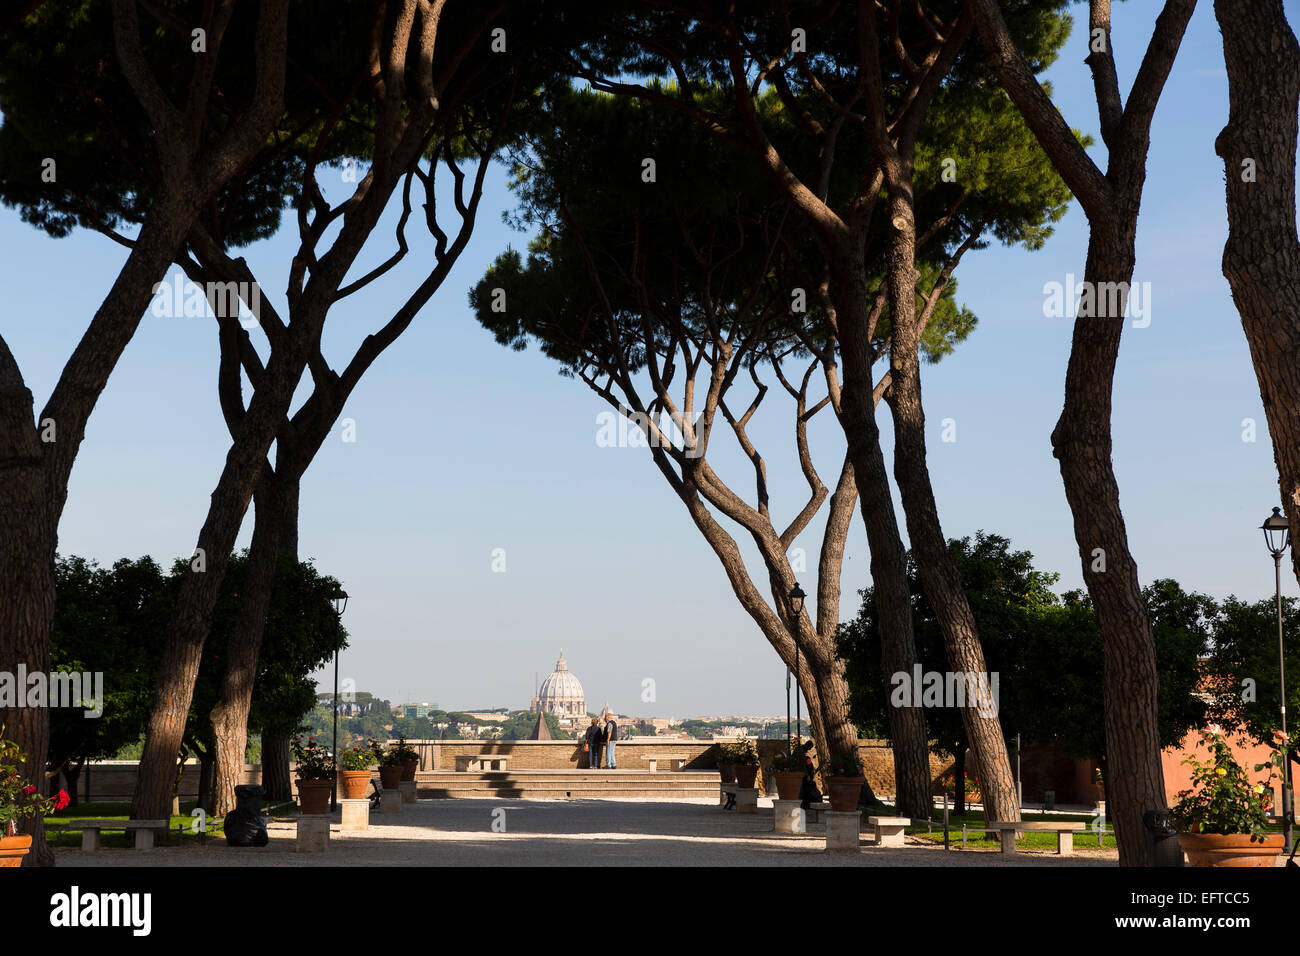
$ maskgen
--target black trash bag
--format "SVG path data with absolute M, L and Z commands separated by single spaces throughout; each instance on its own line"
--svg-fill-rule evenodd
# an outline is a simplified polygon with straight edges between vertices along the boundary
M 236 806 L 225 818 L 224 831 L 228 845 L 238 847 L 261 847 L 268 845 L 269 837 L 265 823 L 261 815 L 261 804 L 265 791 L 260 785 L 242 785 L 235 788 Z

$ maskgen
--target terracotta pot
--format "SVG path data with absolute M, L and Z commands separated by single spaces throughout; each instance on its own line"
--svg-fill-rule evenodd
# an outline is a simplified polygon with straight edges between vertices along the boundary
M 403 767 L 399 765 L 381 766 L 379 770 L 381 781 L 381 787 L 384 789 L 394 790 L 399 789 L 399 785 L 402 775 Z
M 838 812 L 849 812 L 857 810 L 859 797 L 862 787 L 865 783 L 865 777 L 861 776 L 851 777 L 832 777 L 828 781 L 828 796 L 831 810 Z
M 340 797 L 344 799 L 361 799 L 366 797 L 371 778 L 371 770 L 342 770 L 340 774 Z
M 330 797 L 333 790 L 333 781 L 326 779 L 300 779 L 297 783 L 299 800 L 302 814 L 324 814 L 329 812 Z
M 416 773 L 419 765 L 419 761 L 412 761 L 401 765 L 401 781 L 408 782 L 413 782 L 416 778 Z
M 775 778 L 778 798 L 784 800 L 794 800 L 799 799 L 804 773 L 796 772 L 775 772 Z
M 731 765 L 720 765 L 718 767 L 722 783 L 736 783 L 735 767 Z
M 735 765 L 734 770 L 737 785 L 741 788 L 754 788 L 756 778 L 759 769 L 757 765 Z
M 1263 843 L 1252 842 L 1249 834 L 1187 834 L 1179 833 L 1178 838 L 1180 846 L 1186 854 L 1189 865 L 1193 867 L 1275 867 L 1277 857 L 1283 853 L 1285 846 L 1283 833 L 1267 834 Z
M 20 867 L 23 858 L 29 852 L 33 837 L 28 835 L 0 837 L 0 867 Z

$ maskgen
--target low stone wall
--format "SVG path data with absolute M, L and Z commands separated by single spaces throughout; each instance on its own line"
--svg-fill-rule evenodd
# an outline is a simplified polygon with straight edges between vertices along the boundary
M 456 770 L 456 755 L 478 755 L 499 754 L 509 757 L 509 770 L 550 769 L 583 769 L 587 767 L 587 757 L 578 741 L 503 741 L 483 740 L 463 741 L 411 740 L 406 743 L 421 753 L 420 770 Z M 675 740 L 633 740 L 617 742 L 617 759 L 619 769 L 648 769 L 647 757 L 677 754 L 685 756 L 684 770 L 716 770 L 719 750 L 730 741 L 679 739 Z M 896 793 L 892 750 L 886 740 L 860 740 L 859 751 L 866 779 L 877 796 L 892 797 Z M 772 759 L 785 751 L 786 742 L 782 740 L 756 740 L 765 772 Z M 951 758 L 930 755 L 931 774 L 935 780 L 951 769 Z M 814 748 L 812 755 L 815 762 L 819 760 Z
M 407 743 L 421 753 L 420 771 L 455 771 L 457 755 L 499 754 L 509 756 L 509 770 L 564 769 L 587 769 L 587 757 L 579 741 L 506 741 L 486 740 L 448 741 L 407 739 Z M 684 755 L 686 770 L 715 770 L 720 748 L 733 741 L 682 739 L 674 740 L 630 740 L 617 742 L 617 761 L 620 770 L 646 770 L 649 766 L 647 758 L 653 756 Z M 137 761 L 103 761 L 88 765 L 77 785 L 80 801 L 131 801 L 137 772 Z M 886 740 L 860 740 L 859 753 L 867 780 L 877 797 L 894 797 L 895 785 L 892 750 Z M 759 788 L 766 793 L 765 779 L 770 761 L 785 750 L 785 740 L 756 740 L 764 770 L 759 779 Z M 179 793 L 183 801 L 197 798 L 200 766 L 193 760 L 184 767 Z M 930 755 L 931 776 L 936 780 L 952 768 L 951 758 Z M 245 765 L 242 783 L 256 784 L 261 782 L 261 765 Z M 87 771 L 89 775 L 89 796 L 85 795 Z M 815 763 L 819 759 L 814 747 L 812 754 Z

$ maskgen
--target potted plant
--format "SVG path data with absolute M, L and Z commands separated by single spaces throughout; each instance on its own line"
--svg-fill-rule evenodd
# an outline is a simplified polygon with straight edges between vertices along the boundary
M 838 812 L 850 812 L 857 809 L 860 792 L 865 782 L 860 761 L 857 754 L 835 754 L 822 766 L 828 773 L 827 785 L 830 810 Z
M 785 800 L 798 800 L 804 776 L 803 760 L 792 752 L 788 751 L 775 756 L 770 764 L 775 777 L 778 799 Z
M 419 753 L 407 744 L 404 736 L 400 736 L 398 743 L 394 748 L 397 755 L 397 765 L 401 767 L 400 781 L 413 782 L 420 760 Z
M 968 804 L 980 801 L 981 794 L 977 779 L 972 777 L 967 773 L 963 773 L 963 789 L 964 803 Z M 944 791 L 948 793 L 955 793 L 955 774 L 949 774 L 941 778 L 940 782 Z
M 733 747 L 732 758 L 737 786 L 741 788 L 754 788 L 760 762 L 757 748 L 754 742 L 748 738 L 744 738 Z
M 21 817 L 39 816 L 62 809 L 68 805 L 69 795 L 61 789 L 55 798 L 40 797 L 36 786 L 25 781 L 18 768 L 25 761 L 18 743 L 0 737 L 0 867 L 18 867 L 31 848 L 32 835 L 18 835 L 17 822 Z
M 302 814 L 327 814 L 335 779 L 335 765 L 333 759 L 323 746 L 317 744 L 313 736 L 305 744 L 300 737 L 294 739 L 291 744 L 292 756 L 297 765 L 297 787 Z
M 734 747 L 729 744 L 723 744 L 718 747 L 717 765 L 722 783 L 736 783 L 734 764 Z
M 402 777 L 406 756 L 395 747 L 387 747 L 379 758 L 379 772 L 381 780 L 381 788 L 389 790 L 397 790 Z
M 1200 732 L 1201 743 L 1209 750 L 1208 760 L 1200 761 L 1193 752 L 1182 762 L 1192 768 L 1192 787 L 1179 793 L 1170 814 L 1179 831 L 1178 839 L 1190 865 L 1200 867 L 1240 867 L 1273 866 L 1284 849 L 1284 836 L 1280 833 L 1269 833 L 1268 786 L 1281 769 L 1286 739 L 1279 731 L 1276 736 L 1277 748 L 1270 760 L 1255 767 L 1256 772 L 1269 768 L 1265 782 L 1252 784 L 1244 769 L 1236 762 L 1225 736 L 1216 725 Z
M 357 746 L 343 750 L 339 757 L 341 795 L 343 799 L 362 799 L 366 797 L 371 777 L 371 767 L 376 764 L 379 758 L 377 744 L 372 739 L 366 747 Z

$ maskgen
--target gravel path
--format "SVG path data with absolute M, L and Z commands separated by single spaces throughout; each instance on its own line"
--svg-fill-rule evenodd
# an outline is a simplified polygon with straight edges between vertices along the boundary
M 325 853 L 296 853 L 296 823 L 289 819 L 272 823 L 267 848 L 228 848 L 220 838 L 205 846 L 161 847 L 147 854 L 123 848 L 87 855 L 69 846 L 55 850 L 60 867 L 167 866 L 391 866 L 414 865 L 483 866 L 533 865 L 552 866 L 602 865 L 679 866 L 1061 866 L 1116 866 L 1117 852 L 1076 849 L 1074 857 L 1061 858 L 1050 850 L 1021 851 L 1009 858 L 994 851 L 950 851 L 910 838 L 904 848 L 875 848 L 866 834 L 860 855 L 824 853 L 824 825 L 810 825 L 807 836 L 774 835 L 770 802 L 763 800 L 755 816 L 724 812 L 711 800 L 669 802 L 653 799 L 589 799 L 555 800 L 505 799 L 426 800 L 404 806 L 399 815 L 372 814 L 368 831 L 343 833 L 336 822 L 332 825 L 330 849 Z

